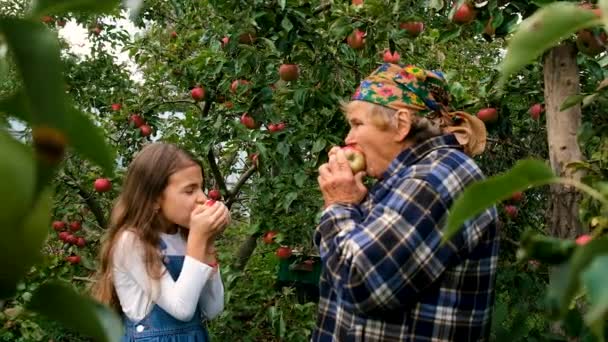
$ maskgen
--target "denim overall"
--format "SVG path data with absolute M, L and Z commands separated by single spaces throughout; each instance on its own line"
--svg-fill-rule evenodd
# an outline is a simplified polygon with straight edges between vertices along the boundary
M 178 320 L 173 317 L 157 305 L 153 303 L 153 307 L 149 314 L 141 320 L 136 322 L 131 320 L 123 315 L 123 320 L 125 327 L 125 334 L 121 342 L 206 342 L 210 341 L 206 328 L 202 321 L 200 307 L 197 307 L 191 320 L 186 322 Z M 164 255 L 163 263 L 174 280 L 178 278 L 182 268 L 184 260 L 184 256 L 168 256 Z M 163 253 L 166 248 L 166 244 L 161 239 L 160 244 L 160 248 Z

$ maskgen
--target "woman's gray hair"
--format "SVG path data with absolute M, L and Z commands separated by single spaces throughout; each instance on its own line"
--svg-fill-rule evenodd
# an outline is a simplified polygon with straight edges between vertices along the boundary
M 341 108 L 345 116 L 350 111 L 361 109 L 366 111 L 371 118 L 373 123 L 380 129 L 384 130 L 391 126 L 396 128 L 397 122 L 396 110 L 376 104 L 364 101 L 353 101 L 349 102 L 341 102 Z M 431 138 L 442 135 L 443 133 L 439 125 L 428 118 L 416 115 L 412 115 L 412 123 L 409 134 L 406 138 L 416 144 L 423 142 Z

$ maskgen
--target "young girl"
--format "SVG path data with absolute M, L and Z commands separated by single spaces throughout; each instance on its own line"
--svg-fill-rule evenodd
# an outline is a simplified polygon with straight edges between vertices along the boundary
M 186 152 L 171 144 L 155 143 L 143 148 L 129 166 L 122 192 L 113 208 L 110 225 L 100 254 L 101 264 L 99 278 L 94 289 L 94 296 L 100 301 L 116 309 L 123 317 L 126 331 L 122 341 L 165 341 L 196 342 L 209 340 L 203 321 L 215 318 L 223 309 L 224 290 L 215 256 L 214 238 L 231 222 L 228 210 L 221 202 L 208 201 L 203 192 L 203 175 L 201 166 Z

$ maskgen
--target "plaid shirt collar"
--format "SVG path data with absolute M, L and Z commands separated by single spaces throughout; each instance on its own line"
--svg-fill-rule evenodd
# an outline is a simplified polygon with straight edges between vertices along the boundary
M 462 146 L 458 142 L 456 138 L 452 133 L 431 138 L 423 142 L 410 147 L 400 152 L 396 158 L 390 163 L 388 168 L 383 174 L 382 179 L 386 179 L 403 168 L 413 165 L 429 153 L 440 148 L 452 148 L 462 150 Z

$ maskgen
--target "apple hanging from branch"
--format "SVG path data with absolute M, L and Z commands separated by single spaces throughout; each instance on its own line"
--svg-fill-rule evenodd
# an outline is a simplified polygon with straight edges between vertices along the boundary
M 205 89 L 201 86 L 197 86 L 191 90 L 191 96 L 194 100 L 198 102 L 203 100 L 205 97 Z
M 281 80 L 286 81 L 293 81 L 298 79 L 299 75 L 299 70 L 297 65 L 293 64 L 282 64 L 279 69 L 279 75 Z

